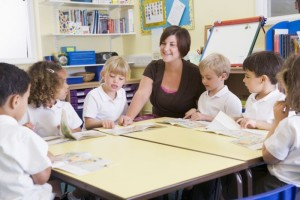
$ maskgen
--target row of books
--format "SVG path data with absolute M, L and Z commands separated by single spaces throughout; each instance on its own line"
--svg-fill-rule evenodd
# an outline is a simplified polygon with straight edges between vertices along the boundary
M 122 10 L 121 17 L 118 19 L 109 19 L 109 15 L 107 10 L 59 10 L 59 32 L 65 34 L 95 34 L 118 33 L 129 33 L 134 32 L 133 17 L 133 9 Z
M 299 41 L 299 37 L 296 35 L 288 34 L 288 29 L 275 29 L 274 32 L 274 52 L 279 53 L 285 60 L 289 55 L 294 54 L 299 54 L 300 52 L 300 50 L 299 45 L 300 45 Z

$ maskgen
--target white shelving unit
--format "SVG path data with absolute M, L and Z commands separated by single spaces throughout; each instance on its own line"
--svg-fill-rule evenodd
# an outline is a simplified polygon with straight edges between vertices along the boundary
M 106 4 L 101 3 L 87 2 L 76 2 L 61 0 L 46 0 L 42 3 L 45 5 L 54 7 L 53 12 L 55 27 L 54 25 L 55 29 L 51 35 L 55 37 L 55 48 L 58 53 L 60 51 L 58 42 L 68 38 L 95 38 L 99 37 L 108 39 L 108 43 L 106 51 L 112 51 L 112 39 L 118 37 L 127 36 L 131 36 L 137 34 L 133 31 L 129 32 L 121 33 L 120 32 L 95 34 L 89 34 L 67 33 L 60 33 L 59 10 L 85 9 L 89 11 L 92 10 L 98 10 L 107 11 L 109 18 L 120 19 L 124 11 L 131 9 L 133 10 L 134 6 L 134 0 L 130 0 L 131 3 Z M 132 26 L 134 26 L 133 21 L 133 13 L 131 18 Z M 127 31 L 130 29 L 126 27 Z

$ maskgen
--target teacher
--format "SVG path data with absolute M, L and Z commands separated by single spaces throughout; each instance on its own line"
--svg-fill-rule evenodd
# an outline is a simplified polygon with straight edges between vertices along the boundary
M 188 31 L 184 28 L 177 26 L 170 26 L 165 29 L 160 38 L 160 52 L 162 59 L 152 61 L 145 69 L 138 89 L 134 96 L 125 116 L 121 116 L 119 122 L 122 125 L 128 125 L 132 123 L 134 118 L 136 117 L 150 97 L 150 101 L 153 107 L 152 112 L 154 116 L 163 117 L 183 118 L 185 114 L 189 109 L 197 107 L 197 102 L 201 93 L 206 89 L 202 86 L 200 73 L 196 65 L 184 60 L 183 57 L 186 56 L 190 49 L 191 39 Z

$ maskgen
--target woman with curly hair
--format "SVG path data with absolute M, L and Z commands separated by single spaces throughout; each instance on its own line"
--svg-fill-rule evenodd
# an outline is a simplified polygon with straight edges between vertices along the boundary
M 32 129 L 39 135 L 43 137 L 55 135 L 59 135 L 59 127 L 61 120 L 62 110 L 65 110 L 67 117 L 68 125 L 74 133 L 75 132 L 81 131 L 81 127 L 82 121 L 79 117 L 70 103 L 63 101 L 68 93 L 68 85 L 66 81 L 67 74 L 65 69 L 64 69 L 59 65 L 51 62 L 45 61 L 41 61 L 32 65 L 29 69 L 28 73 L 31 80 L 31 87 L 30 94 L 28 102 L 29 104 L 27 113 L 23 117 L 19 123 L 24 125 Z

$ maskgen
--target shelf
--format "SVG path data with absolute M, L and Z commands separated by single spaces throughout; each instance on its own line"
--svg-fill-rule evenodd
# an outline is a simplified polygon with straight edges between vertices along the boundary
M 77 65 L 71 65 L 61 66 L 64 68 L 72 68 L 87 67 L 91 67 L 100 66 L 104 65 L 104 63 L 102 64 L 91 64 Z M 128 62 L 129 65 L 134 64 L 134 62 Z
M 127 6 L 129 7 L 133 7 L 134 5 L 133 3 L 115 4 L 110 4 L 98 3 L 80 2 L 63 1 L 57 0 L 45 0 L 44 3 L 48 5 L 57 6 L 61 6 L 84 7 L 94 7 L 92 8 L 99 7 L 106 7 L 114 9 L 115 8 L 123 7 Z
M 134 32 L 130 32 L 132 33 L 115 33 L 99 34 L 53 34 L 54 36 L 65 37 L 97 37 L 102 36 L 100 37 L 107 36 L 120 36 L 133 35 L 137 34 Z

